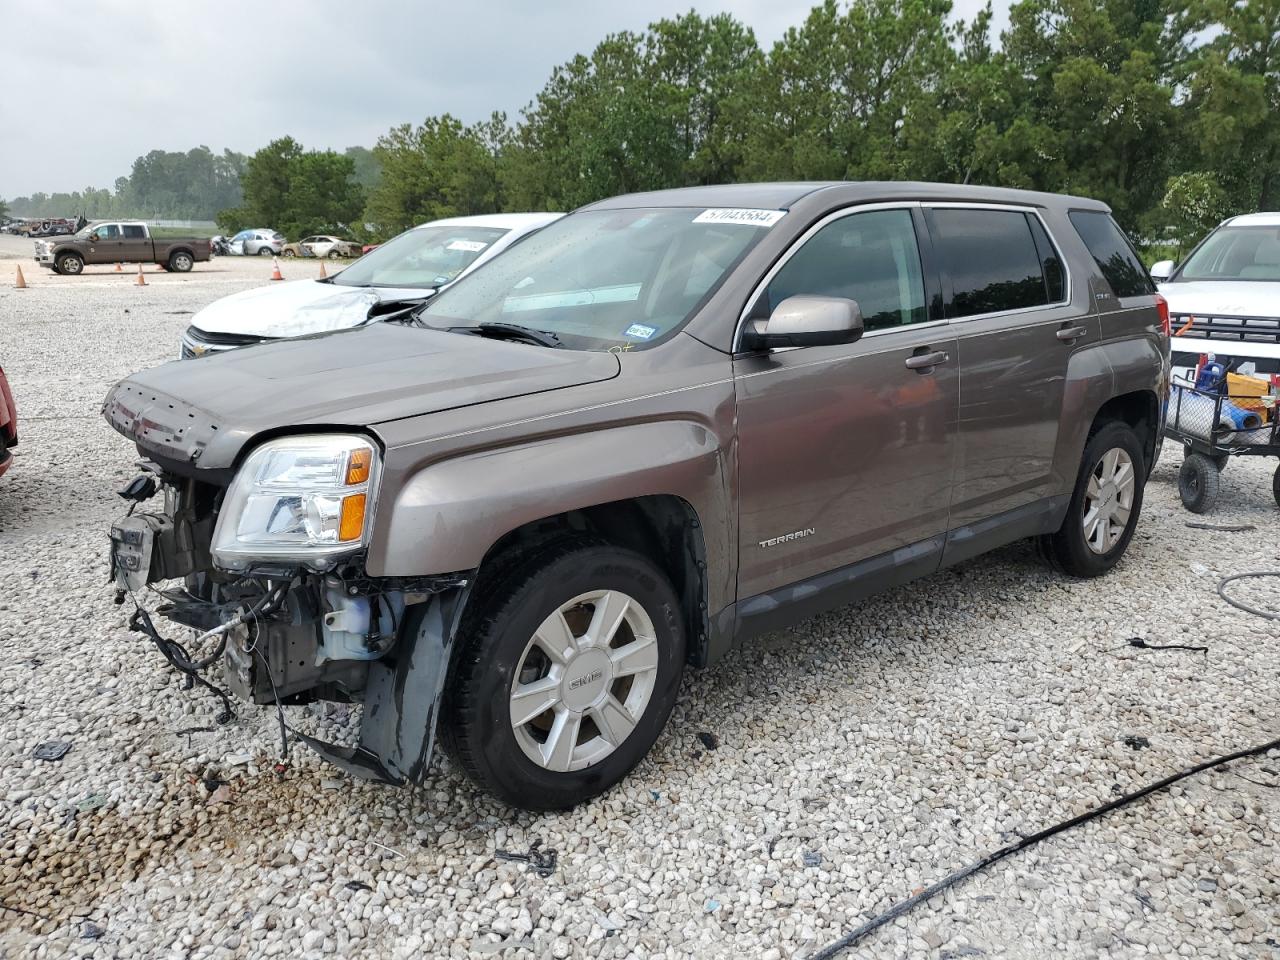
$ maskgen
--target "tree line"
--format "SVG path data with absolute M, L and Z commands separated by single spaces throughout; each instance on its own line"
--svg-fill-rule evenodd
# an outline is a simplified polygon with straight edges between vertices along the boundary
M 766 51 L 749 26 L 730 14 L 703 16 L 695 12 L 654 23 L 645 31 L 610 34 L 591 51 L 560 64 L 514 124 L 501 112 L 472 125 L 447 114 L 391 128 L 371 149 L 309 150 L 286 136 L 248 157 L 206 155 L 238 176 L 148 189 L 217 216 L 223 229 L 269 225 L 288 233 L 345 232 L 379 239 L 437 217 L 509 210 L 564 210 L 621 192 L 734 181 L 796 179 L 911 179 L 989 184 L 1083 194 L 1109 202 L 1123 226 L 1144 242 L 1190 240 L 1231 213 L 1280 208 L 1280 0 L 1017 0 L 997 42 L 989 7 L 969 22 L 951 21 L 951 0 L 824 0 Z M 193 193 L 217 182 L 226 188 L 220 199 Z M 139 168 L 133 174 L 111 197 L 130 197 Z

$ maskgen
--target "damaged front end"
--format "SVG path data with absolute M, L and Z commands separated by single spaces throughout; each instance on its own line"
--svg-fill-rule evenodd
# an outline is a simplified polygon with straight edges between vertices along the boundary
M 120 493 L 134 505 L 111 529 L 111 571 L 119 603 L 130 597 L 136 606 L 130 625 L 148 636 L 187 681 L 211 688 L 222 698 L 227 720 L 231 709 L 223 687 L 240 700 L 279 707 L 325 700 L 365 704 L 359 740 L 355 746 L 329 745 L 297 732 L 292 735 L 352 775 L 397 785 L 421 781 L 429 765 L 439 705 L 458 622 L 471 579 L 467 574 L 413 578 L 368 577 L 363 561 L 377 478 L 378 450 L 365 438 L 309 437 L 263 443 L 239 469 L 229 487 L 169 472 L 155 462 L 142 461 L 143 473 Z M 165 637 L 143 605 L 147 592 L 161 600 L 153 612 L 199 634 L 188 645 Z

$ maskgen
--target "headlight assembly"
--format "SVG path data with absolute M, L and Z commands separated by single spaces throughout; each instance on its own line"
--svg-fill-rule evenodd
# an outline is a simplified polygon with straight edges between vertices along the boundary
M 378 451 L 369 438 L 353 435 L 316 434 L 282 438 L 265 442 L 254 449 L 236 475 L 224 499 L 214 532 L 212 552 L 215 563 L 224 569 L 241 570 L 256 562 L 298 563 L 319 572 L 330 568 L 337 558 L 353 553 L 366 546 L 380 466 Z

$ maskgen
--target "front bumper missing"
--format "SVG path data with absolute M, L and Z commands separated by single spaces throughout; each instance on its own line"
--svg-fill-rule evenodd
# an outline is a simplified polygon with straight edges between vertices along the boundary
M 221 663 L 222 679 L 236 699 L 275 707 L 324 700 L 365 704 L 357 745 L 331 744 L 292 730 L 293 737 L 351 775 L 396 786 L 421 782 L 430 766 L 438 714 L 460 619 L 470 588 L 469 574 L 394 580 L 367 578 L 355 567 L 324 576 L 297 571 L 274 571 L 266 578 L 232 578 L 210 568 L 207 548 L 212 516 L 197 521 L 170 487 L 166 487 L 166 509 L 155 513 L 135 512 L 113 525 L 110 552 L 112 578 L 120 594 L 137 598 L 148 585 L 182 577 L 186 589 L 165 592 L 167 602 L 155 611 L 175 623 L 205 632 L 230 621 L 273 590 L 284 589 L 283 600 L 266 617 L 254 617 L 228 631 Z M 352 608 L 369 612 L 362 634 L 352 634 Z M 152 636 L 170 664 L 180 669 L 165 645 L 173 642 Z M 185 670 L 187 680 L 207 685 L 207 679 Z

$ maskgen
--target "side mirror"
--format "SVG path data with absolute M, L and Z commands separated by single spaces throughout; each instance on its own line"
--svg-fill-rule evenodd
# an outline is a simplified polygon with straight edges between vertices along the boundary
M 1159 282 L 1166 281 L 1172 274 L 1176 265 L 1173 260 L 1163 260 L 1156 263 L 1150 268 L 1149 273 L 1152 279 Z
M 846 344 L 857 341 L 864 332 L 863 318 L 857 302 L 851 299 L 833 297 L 798 295 L 787 298 L 776 307 L 768 320 L 749 323 L 743 334 L 742 345 L 744 349 L 753 351 L 779 348 Z

